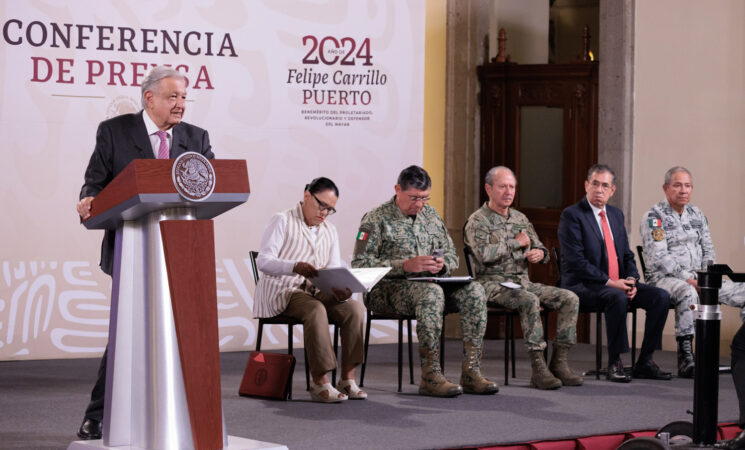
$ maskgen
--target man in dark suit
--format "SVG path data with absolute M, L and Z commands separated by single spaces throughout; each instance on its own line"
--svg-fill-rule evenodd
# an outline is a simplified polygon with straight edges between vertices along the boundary
M 558 232 L 561 249 L 561 286 L 575 292 L 579 297 L 580 305 L 602 309 L 605 313 L 609 361 L 607 379 L 616 382 L 628 382 L 632 380 L 625 373 L 620 355 L 629 351 L 626 321 L 628 301 L 646 311 L 645 331 L 640 354 L 633 371 L 634 377 L 667 380 L 671 379 L 671 374 L 663 371 L 657 366 L 652 357 L 654 350 L 661 348 L 661 338 L 670 303 L 669 294 L 661 289 L 638 283 L 639 275 L 636 266 L 634 256 L 629 247 L 623 213 L 619 209 L 606 204 L 615 192 L 615 174 L 608 166 L 599 164 L 590 168 L 585 185 L 586 197 L 562 211 Z
M 134 159 L 163 159 L 174 158 L 186 152 L 198 152 L 210 159 L 214 157 L 207 131 L 181 121 L 185 110 L 186 80 L 182 74 L 168 67 L 159 66 L 152 69 L 145 77 L 141 88 L 143 110 L 135 114 L 126 114 L 101 122 L 96 133 L 96 145 L 86 170 L 77 210 L 82 219 L 89 218 L 92 202 L 96 195 Z M 101 424 L 103 416 L 107 352 L 103 356 L 98 372 L 98 378 L 91 394 L 91 400 L 86 410 L 84 420 L 78 432 L 78 437 L 85 440 L 101 438 Z M 111 276 L 113 271 L 115 239 L 115 230 L 106 230 L 102 244 L 100 265 L 103 272 Z

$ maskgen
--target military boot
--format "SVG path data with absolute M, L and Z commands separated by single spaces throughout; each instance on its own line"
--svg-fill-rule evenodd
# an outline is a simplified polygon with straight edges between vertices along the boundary
M 559 388 L 563 385 L 560 379 L 554 377 L 547 367 L 541 350 L 529 351 L 532 366 L 531 387 L 544 390 L 555 389 Z
M 692 349 L 692 345 L 693 335 L 677 336 L 676 338 L 678 345 L 677 355 L 678 361 L 678 376 L 682 378 L 693 378 L 695 370 L 695 361 Z
M 483 343 L 480 348 L 469 342 L 465 342 L 463 352 L 462 371 L 460 383 L 465 393 L 474 394 L 493 394 L 499 391 L 498 384 L 487 379 L 481 374 L 480 367 Z
M 449 382 L 444 376 L 439 365 L 439 349 L 431 349 L 420 345 L 419 350 L 421 361 L 421 379 L 419 389 L 419 394 L 424 395 L 440 397 L 453 397 L 462 394 L 463 390 L 460 385 Z
M 549 369 L 553 375 L 561 381 L 564 386 L 579 386 L 583 384 L 583 378 L 572 371 L 568 364 L 568 352 L 570 347 L 566 345 L 562 345 L 554 343 L 552 357 L 549 365 Z

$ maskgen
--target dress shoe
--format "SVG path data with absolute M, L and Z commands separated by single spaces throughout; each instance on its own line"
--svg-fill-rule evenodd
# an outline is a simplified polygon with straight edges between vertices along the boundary
M 101 421 L 89 418 L 85 418 L 79 429 L 77 433 L 78 438 L 82 440 L 93 440 L 102 438 L 102 425 Z
M 721 441 L 715 444 L 714 448 L 720 449 L 737 450 L 745 450 L 745 429 L 732 439 Z
M 631 378 L 626 374 L 622 363 L 620 359 L 615 362 L 610 364 L 607 371 L 607 381 L 626 383 L 630 382 Z
M 665 380 L 672 380 L 672 374 L 661 370 L 651 358 L 645 362 L 638 361 L 633 370 L 633 377 L 642 379 Z

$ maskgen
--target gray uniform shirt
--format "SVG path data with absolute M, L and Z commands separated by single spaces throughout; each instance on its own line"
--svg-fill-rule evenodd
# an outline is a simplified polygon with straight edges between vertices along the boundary
M 689 205 L 684 206 L 682 214 L 678 214 L 665 199 L 652 207 L 648 212 L 643 215 L 640 227 L 644 251 L 644 257 L 646 268 L 645 278 L 647 282 L 653 283 L 665 277 L 673 277 L 685 280 L 697 277 L 696 270 L 705 270 L 709 261 L 715 261 L 715 252 L 706 217 L 697 207 Z

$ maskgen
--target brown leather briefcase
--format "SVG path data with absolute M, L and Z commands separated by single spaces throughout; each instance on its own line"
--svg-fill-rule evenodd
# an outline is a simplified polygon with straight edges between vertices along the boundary
M 239 391 L 240 396 L 251 396 L 286 400 L 289 395 L 295 363 L 295 357 L 289 354 L 269 353 L 254 351 L 250 353 Z

